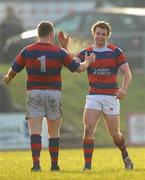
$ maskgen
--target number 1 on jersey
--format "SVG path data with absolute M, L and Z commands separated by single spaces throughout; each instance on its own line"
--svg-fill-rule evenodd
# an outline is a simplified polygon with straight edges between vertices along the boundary
M 38 59 L 40 62 L 40 71 L 42 72 L 46 72 L 46 57 L 44 56 L 39 57 Z

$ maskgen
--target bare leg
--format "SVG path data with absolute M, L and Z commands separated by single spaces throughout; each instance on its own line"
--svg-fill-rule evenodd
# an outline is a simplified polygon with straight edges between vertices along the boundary
M 94 134 L 96 129 L 97 123 L 98 123 L 101 112 L 102 111 L 98 111 L 93 109 L 85 109 L 84 112 L 83 116 L 84 130 L 83 139 L 92 139 L 94 138 Z
M 39 117 L 35 118 L 33 117 L 28 119 L 28 123 L 30 135 L 34 134 L 38 134 L 41 135 L 42 127 L 42 125 L 43 117 Z
M 113 139 L 114 144 L 120 149 L 122 156 L 123 160 L 130 158 L 128 157 L 128 153 L 127 151 L 124 137 L 120 131 L 120 119 L 119 115 L 108 115 L 104 114 L 104 116 L 107 128 Z M 131 169 L 133 168 L 133 164 L 132 163 L 130 159 L 128 160 L 131 162 L 127 162 L 127 164 L 125 164 L 125 166 L 127 169 Z

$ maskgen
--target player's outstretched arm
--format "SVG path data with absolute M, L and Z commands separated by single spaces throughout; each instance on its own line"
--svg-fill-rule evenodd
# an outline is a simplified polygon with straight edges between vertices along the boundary
M 96 57 L 94 53 L 92 53 L 89 55 L 85 54 L 85 61 L 81 63 L 80 64 L 79 68 L 75 71 L 79 73 L 82 72 L 87 69 L 90 65 L 92 63 L 95 61 Z
M 81 63 L 80 64 L 79 68 L 75 71 L 79 73 L 82 72 L 87 69 L 90 64 L 95 61 L 96 57 L 94 53 L 89 54 L 91 55 L 87 55 L 86 53 L 85 57 L 85 61 Z M 60 31 L 58 34 L 58 39 L 61 47 L 65 48 L 64 49 L 68 50 L 68 46 L 67 48 L 69 40 L 69 35 L 66 36 L 68 37 L 65 37 L 63 31 Z M 69 53 L 70 55 L 70 56 L 74 57 L 75 55 Z
M 6 84 L 9 84 L 14 77 L 15 77 L 17 73 L 12 70 L 12 68 L 10 68 L 7 73 L 6 76 L 5 74 L 3 79 Z

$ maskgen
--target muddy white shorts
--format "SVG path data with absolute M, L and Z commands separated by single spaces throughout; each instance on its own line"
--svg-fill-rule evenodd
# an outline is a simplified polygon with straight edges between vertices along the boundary
M 103 111 L 105 114 L 116 115 L 120 114 L 120 104 L 118 99 L 116 99 L 116 96 L 104 95 L 88 95 L 87 94 L 86 99 L 85 109 L 89 108 L 91 109 L 95 109 L 101 111 Z
M 43 117 L 47 117 L 47 118 L 52 120 L 59 119 L 62 117 L 62 106 L 61 95 L 61 91 L 55 90 L 29 90 L 28 92 L 27 90 L 27 94 L 26 111 L 26 116 L 27 120 L 29 117 L 38 117 L 42 116 Z

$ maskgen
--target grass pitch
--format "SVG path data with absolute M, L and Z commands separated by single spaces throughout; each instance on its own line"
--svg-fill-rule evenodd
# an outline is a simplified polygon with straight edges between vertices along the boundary
M 129 171 L 124 169 L 124 165 L 120 156 L 120 151 L 115 148 L 100 148 L 94 150 L 92 170 L 90 171 L 81 171 L 83 164 L 83 151 L 80 149 L 64 149 L 60 150 L 60 154 L 59 163 L 61 170 L 60 172 L 52 172 L 48 169 L 50 169 L 50 159 L 49 154 L 47 150 L 42 150 L 41 157 L 41 162 L 42 172 L 31 172 L 30 170 L 32 166 L 31 153 L 30 151 L 24 151 L 0 152 L 0 180 L 32 180 L 30 179 L 41 180 L 80 180 L 78 179 L 86 180 L 90 179 L 91 180 L 145 180 L 145 148 L 128 148 L 129 153 L 134 163 L 134 169 Z

